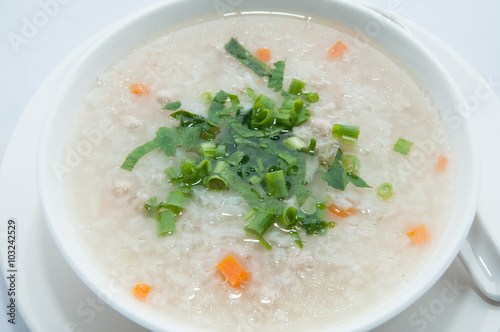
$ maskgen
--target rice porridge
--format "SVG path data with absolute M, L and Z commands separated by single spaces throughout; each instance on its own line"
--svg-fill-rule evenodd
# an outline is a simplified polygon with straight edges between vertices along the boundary
M 433 250 L 447 224 L 453 202 L 454 186 L 454 152 L 440 112 L 411 72 L 375 43 L 366 44 L 352 30 L 320 20 L 274 15 L 240 15 L 200 21 L 193 25 L 171 30 L 140 45 L 99 76 L 84 99 L 68 135 L 67 150 L 76 150 L 79 142 L 90 141 L 79 166 L 63 176 L 75 228 L 94 262 L 130 296 L 140 280 L 150 288 L 140 300 L 159 314 L 189 322 L 195 329 L 221 331 L 269 331 L 310 330 L 315 327 L 337 325 L 370 309 L 413 277 Z M 271 149 L 261 136 L 249 138 L 232 133 L 219 141 L 208 139 L 206 135 L 221 135 L 228 131 L 221 124 L 252 114 L 258 117 L 268 116 L 269 103 L 278 107 L 288 97 L 297 113 L 295 125 L 269 138 L 279 144 L 289 138 L 290 153 L 277 147 L 282 166 L 260 173 L 256 166 L 243 170 L 245 164 L 257 159 L 245 151 L 218 149 L 231 139 L 260 144 L 264 157 Z M 129 170 L 120 168 L 131 152 L 155 138 L 163 128 L 176 128 L 180 121 L 192 121 L 185 129 L 212 118 L 208 111 L 222 94 L 221 111 L 230 110 L 205 126 L 196 142 L 214 142 L 215 152 L 189 144 L 169 153 L 162 146 L 140 156 Z M 184 189 L 185 199 L 173 213 L 176 228 L 158 237 L 159 217 L 150 216 L 155 202 L 166 202 L 170 194 L 188 186 L 172 180 L 183 164 L 212 173 L 214 189 L 205 177 L 204 184 Z M 226 49 L 231 37 L 258 58 L 272 74 L 260 76 Z M 264 232 L 248 229 L 249 222 L 270 205 L 252 206 L 250 195 L 273 199 L 273 209 L 267 210 L 272 224 Z M 230 253 L 248 275 L 234 288 L 218 264 Z M 276 78 L 278 60 L 285 62 L 282 93 L 267 87 L 270 80 Z M 273 175 L 285 174 L 284 194 L 275 194 Z M 234 169 L 236 173 L 213 177 L 219 160 L 226 170 Z M 234 184 L 243 182 L 256 189 L 244 195 Z M 342 172 L 341 191 L 329 176 L 337 171 Z M 295 184 L 289 172 L 303 174 L 304 180 Z M 283 224 L 278 217 L 283 206 L 288 211 Z M 295 94 L 288 86 L 305 82 Z M 303 221 L 315 213 L 314 226 Z M 266 113 L 254 105 L 267 102 Z M 270 131 L 284 112 L 278 111 Z M 354 128 L 360 135 L 353 138 L 349 131 Z M 234 163 L 235 153 L 244 156 Z

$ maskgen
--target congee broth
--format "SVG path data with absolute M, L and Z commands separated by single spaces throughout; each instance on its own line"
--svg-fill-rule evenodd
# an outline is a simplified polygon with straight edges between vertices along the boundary
M 63 178 L 76 232 L 95 263 L 122 291 L 169 319 L 187 322 L 194 328 L 219 331 L 308 329 L 339 324 L 377 306 L 416 275 L 434 249 L 447 224 L 453 202 L 454 186 L 454 151 L 438 108 L 412 73 L 380 46 L 340 25 L 313 18 L 257 14 L 202 19 L 191 25 L 172 29 L 136 47 L 99 76 L 82 101 L 67 140 L 67 155 L 78 156 L 78 164 L 64 168 Z

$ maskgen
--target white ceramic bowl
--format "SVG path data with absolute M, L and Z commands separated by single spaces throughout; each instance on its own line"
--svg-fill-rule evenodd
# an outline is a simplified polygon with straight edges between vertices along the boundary
M 146 38 L 168 27 L 203 15 L 216 13 L 222 15 L 226 12 L 258 10 L 263 11 L 293 12 L 330 19 L 366 34 L 402 60 L 422 81 L 443 111 L 449 127 L 457 157 L 457 188 L 453 212 L 446 230 L 435 251 L 417 275 L 391 297 L 367 313 L 335 329 L 335 331 L 366 331 L 385 322 L 406 308 L 424 294 L 443 274 L 457 254 L 469 231 L 475 212 L 479 188 L 479 165 L 474 142 L 469 128 L 457 108 L 461 101 L 461 96 L 454 82 L 441 65 L 402 27 L 380 14 L 361 5 L 349 1 L 331 0 L 297 1 L 287 0 L 212 0 L 168 0 L 134 15 L 117 24 L 79 59 L 61 84 L 62 90 L 55 96 L 45 122 L 39 148 L 38 167 L 39 192 L 46 221 L 56 244 L 68 263 L 85 284 L 107 303 L 128 318 L 152 330 L 185 331 L 195 329 L 185 321 L 173 321 L 156 315 L 116 287 L 100 271 L 85 251 L 75 234 L 65 208 L 62 184 L 55 169 L 63 157 L 63 147 L 69 122 L 73 116 L 73 112 L 97 76 L 130 49 Z M 326 332 L 332 328 L 325 327 Z

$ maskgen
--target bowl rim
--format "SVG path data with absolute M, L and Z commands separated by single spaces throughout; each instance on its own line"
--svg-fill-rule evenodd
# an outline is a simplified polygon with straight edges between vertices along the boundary
M 109 285 L 109 279 L 101 275 L 96 276 L 97 268 L 90 272 L 74 259 L 75 252 L 68 251 L 73 245 L 73 238 L 68 240 L 63 230 L 57 227 L 57 220 L 60 220 L 61 214 L 53 204 L 54 177 L 46 176 L 53 171 L 53 154 L 49 153 L 53 131 L 53 123 L 56 123 L 62 104 L 81 73 L 81 69 L 86 64 L 95 60 L 95 56 L 102 49 L 114 44 L 126 30 L 135 27 L 160 11 L 173 6 L 189 7 L 193 4 L 203 2 L 203 0 L 165 0 L 148 7 L 129 16 L 117 23 L 91 47 L 83 54 L 61 84 L 64 88 L 59 93 L 50 106 L 44 122 L 38 150 L 37 171 L 38 190 L 44 217 L 52 237 L 62 255 L 81 280 L 101 299 L 123 315 L 145 327 L 156 330 L 163 327 L 164 319 L 150 319 L 147 308 L 132 301 L 128 295 L 120 291 L 110 293 L 108 289 L 115 289 L 114 285 Z M 479 194 L 479 149 L 470 148 L 471 174 L 475 180 L 471 180 L 470 192 L 464 218 L 470 222 L 462 222 L 458 231 L 460 238 L 453 241 L 437 245 L 447 253 L 439 260 L 440 264 L 433 269 L 433 273 L 425 278 L 425 282 L 417 282 L 419 291 L 406 298 L 393 298 L 395 305 L 389 310 L 380 308 L 374 309 L 371 320 L 345 324 L 349 330 L 365 330 L 382 324 L 408 307 L 430 289 L 446 270 L 454 259 L 463 243 L 472 224 Z M 414 47 L 434 65 L 442 79 L 448 83 L 455 102 L 463 99 L 460 90 L 450 75 L 429 51 L 397 24 L 389 22 L 384 22 L 397 37 L 410 40 Z M 383 19 L 383 15 L 359 3 L 346 0 L 317 0 L 318 5 L 340 6 L 356 12 L 357 14 L 375 19 Z M 462 118 L 461 125 L 467 136 L 467 141 L 473 148 L 478 146 L 471 124 Z M 193 329 L 183 324 L 174 323 L 167 328 L 177 331 L 185 331 Z M 145 38 L 138 32 L 128 44 L 137 44 Z M 194 14 L 190 13 L 191 18 L 203 16 L 201 5 Z M 269 3 L 263 0 L 251 2 L 251 6 L 261 6 Z M 279 0 L 268 5 L 278 7 Z M 157 31 L 148 31 L 147 36 L 154 35 Z M 334 330 L 345 328 L 343 324 Z M 80 247 L 79 254 L 85 253 Z M 410 283 L 415 283 L 416 275 Z

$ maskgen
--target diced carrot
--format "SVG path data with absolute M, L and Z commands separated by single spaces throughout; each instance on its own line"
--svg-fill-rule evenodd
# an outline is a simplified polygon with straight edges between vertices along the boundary
M 258 48 L 256 52 L 256 58 L 261 61 L 264 62 L 268 62 L 271 58 L 271 53 L 269 49 L 267 48 Z
M 355 209 L 351 207 L 347 209 L 343 209 L 338 207 L 333 203 L 332 203 L 328 206 L 328 210 L 334 214 L 340 217 L 347 217 L 351 215 L 355 212 Z
M 407 233 L 407 235 L 410 239 L 412 244 L 417 245 L 429 242 L 431 238 L 430 239 L 430 234 L 429 234 L 425 225 L 421 224 L 413 229 Z
M 134 288 L 132 292 L 133 295 L 140 300 L 144 300 L 148 294 L 151 288 L 150 286 L 140 281 L 138 281 Z
M 445 155 L 441 154 L 438 158 L 435 168 L 438 173 L 442 173 L 446 171 L 447 169 L 448 163 L 448 159 Z
M 148 94 L 149 93 L 149 89 L 148 88 L 145 84 L 138 83 L 134 83 L 130 85 L 130 92 L 135 95 L 139 96 L 143 96 Z
M 238 287 L 242 281 L 245 281 L 249 277 L 247 272 L 245 270 L 237 261 L 232 254 L 228 254 L 217 266 L 217 267 L 224 275 L 227 279 L 228 283 L 233 287 Z
M 340 59 L 344 53 L 347 49 L 347 46 L 340 40 L 330 48 L 328 52 L 331 58 L 332 57 L 334 59 Z

